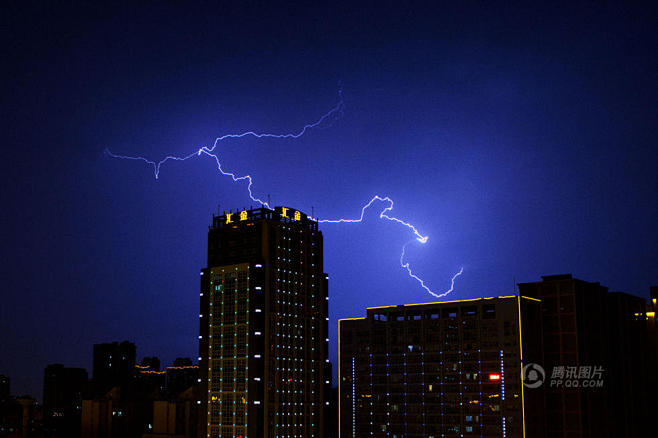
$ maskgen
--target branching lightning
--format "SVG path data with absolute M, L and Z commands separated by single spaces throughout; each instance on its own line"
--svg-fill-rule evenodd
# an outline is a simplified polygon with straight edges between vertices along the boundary
M 313 123 L 305 125 L 302 129 L 295 133 L 278 134 L 249 131 L 238 134 L 226 134 L 217 138 L 211 146 L 204 146 L 196 151 L 181 157 L 169 155 L 157 162 L 141 156 L 129 156 L 112 153 L 109 149 L 105 149 L 105 153 L 113 158 L 145 162 L 153 167 L 155 179 L 159 179 L 161 166 L 168 161 L 184 161 L 203 154 L 213 158 L 217 165 L 218 170 L 222 175 L 228 176 L 235 182 L 247 181 L 247 189 L 250 199 L 267 208 L 271 208 L 269 203 L 256 197 L 252 192 L 253 178 L 249 175 L 239 176 L 235 173 L 224 170 L 218 155 L 215 151 L 219 143 L 228 139 L 238 139 L 246 137 L 286 139 L 296 139 L 304 135 L 308 130 L 320 127 L 327 123 L 331 123 L 343 114 L 344 105 L 341 92 L 339 91 L 339 101 L 336 106 Z M 406 247 L 411 243 L 415 241 L 425 244 L 428 240 L 429 236 L 421 234 L 417 228 L 410 223 L 389 214 L 393 210 L 394 204 L 393 200 L 387 196 L 375 195 L 370 201 L 363 206 L 359 217 L 355 219 L 340 218 L 336 219 L 314 219 L 321 223 L 363 223 L 365 212 L 376 202 L 384 203 L 385 207 L 379 212 L 379 218 L 398 223 L 409 229 L 416 238 L 403 246 L 400 258 L 400 266 L 405 269 L 410 277 L 418 282 L 421 287 L 434 297 L 444 297 L 453 291 L 456 278 L 464 272 L 462 267 L 452 278 L 450 287 L 447 291 L 439 293 L 432 291 L 419 276 L 413 273 L 409 262 L 405 261 Z

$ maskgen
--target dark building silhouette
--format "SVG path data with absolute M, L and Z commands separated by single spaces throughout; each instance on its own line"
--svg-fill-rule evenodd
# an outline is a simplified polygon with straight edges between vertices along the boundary
M 539 323 L 540 302 L 536 298 L 510 296 L 504 297 L 368 308 L 366 317 L 339 320 L 339 425 L 341 438 L 366 437 L 482 437 L 538 437 L 541 432 L 538 419 L 543 416 L 543 393 L 541 388 L 529 392 L 522 383 L 521 376 L 524 365 L 538 361 L 541 353 L 541 338 Z
M 162 397 L 166 389 L 166 371 L 157 371 L 148 369 L 144 369 L 140 366 L 136 366 L 136 376 L 134 381 L 127 387 L 129 391 L 127 393 L 132 398 L 157 398 Z
M 137 397 L 124 386 L 116 386 L 102 396 L 91 400 L 83 400 L 82 425 L 82 438 L 140 438 L 152 428 L 153 408 L 153 400 L 145 397 Z
M 650 303 L 651 309 L 655 309 L 658 305 L 658 286 L 651 286 L 650 289 Z
M 198 386 L 199 368 L 197 365 L 193 365 L 191 359 L 187 358 L 177 358 L 174 362 L 172 366 L 166 368 L 166 382 L 167 392 L 170 398 L 174 398 L 179 394 L 187 390 L 191 387 Z
M 325 420 L 325 438 L 338 438 L 338 425 L 336 420 L 338 417 L 338 390 L 337 386 L 334 386 L 333 377 L 333 365 L 330 361 L 328 364 L 326 376 L 327 376 L 328 386 L 325 398 L 325 412 L 324 416 Z
M 542 276 L 542 281 L 518 284 L 520 293 L 542 300 L 541 321 L 544 351 L 542 363 L 548 375 L 557 367 L 599 366 L 603 371 L 603 384 L 599 387 L 570 387 L 545 385 L 546 409 L 545 428 L 547 437 L 633 437 L 646 436 L 647 372 L 647 330 L 644 312 L 646 304 L 644 300 L 624 293 L 608 293 L 608 289 L 600 284 L 575 279 L 570 274 Z
M 156 357 L 144 357 L 141 362 L 141 365 L 135 365 L 135 382 L 130 387 L 132 397 L 136 396 L 158 398 L 165 391 L 166 381 L 165 371 L 160 371 L 160 360 Z
M 7 376 L 0 374 L 0 402 L 8 400 L 11 394 L 10 385 L 10 378 Z
M 11 433 L 15 433 L 19 426 L 20 422 L 20 407 L 11 396 L 10 385 L 10 377 L 0 374 L 0 437 L 6 437 Z
M 201 406 L 198 402 L 201 397 L 198 386 L 198 366 L 168 367 L 166 371 L 149 370 L 147 365 L 137 365 L 135 378 L 129 383 L 115 387 L 100 397 L 83 401 L 82 430 L 82 438 L 196 438 L 198 434 L 198 419 Z M 182 370 L 194 376 L 193 382 L 182 391 L 170 392 L 165 386 L 165 380 L 169 375 L 172 367 L 174 372 Z M 186 376 L 186 382 L 193 380 Z
M 656 316 L 658 312 L 658 286 L 654 286 L 650 288 L 650 299 L 646 309 L 645 315 L 647 327 L 647 390 L 648 396 L 647 409 L 649 409 L 649 417 L 652 424 L 655 424 L 655 417 L 654 419 L 656 401 L 658 390 L 658 320 Z
M 10 397 L 4 401 L 0 401 L 0 437 L 5 438 L 25 438 L 40 437 L 44 436 L 40 427 L 40 418 L 41 410 L 36 400 L 28 396 L 23 396 L 19 397 Z
M 569 275 L 555 275 L 542 277 L 541 282 L 519 284 L 519 292 L 542 300 L 541 318 L 544 350 L 542 364 L 549 374 L 556 367 L 587 365 L 606 366 L 606 299 L 607 289 L 599 284 L 574 279 Z M 606 387 L 584 391 L 580 388 L 551 387 L 547 384 L 546 393 L 546 413 L 545 428 L 549 437 L 585 437 L 604 436 L 607 425 L 600 417 L 607 411 L 608 395 Z
M 75 438 L 80 436 L 80 425 L 82 409 L 82 402 L 88 390 L 88 375 L 86 370 L 81 368 L 69 368 L 59 364 L 51 364 L 46 367 L 44 371 L 43 398 L 43 422 L 45 437 Z
M 325 438 L 338 438 L 338 391 L 338 387 L 331 387 L 331 389 L 329 390 L 326 402 L 325 419 Z
M 323 241 L 317 222 L 299 211 L 285 207 L 245 210 L 214 217 L 208 235 L 208 265 L 201 272 L 201 305 L 199 353 L 202 402 L 200 435 L 210 437 L 324 437 L 324 408 L 329 384 L 328 371 L 328 341 L 327 334 L 328 314 L 327 277 L 323 270 Z
M 160 371 L 161 362 L 160 362 L 159 358 L 155 357 L 144 357 L 141 362 L 139 368 L 142 369 L 153 371 Z
M 136 373 L 135 369 L 136 361 L 136 345 L 130 342 L 126 341 L 120 343 L 116 342 L 100 344 L 95 344 L 93 351 L 93 393 L 95 397 L 101 397 L 112 388 L 125 385 L 133 381 Z
M 82 417 L 79 428 L 82 438 L 194 438 L 198 437 L 199 423 L 200 396 L 198 385 L 198 366 L 192 364 L 191 359 L 176 359 L 175 366 L 161 370 L 161 361 L 156 357 L 144 357 L 140 365 L 136 365 L 136 346 L 129 342 L 116 343 L 94 345 L 94 392 L 92 396 L 82 401 Z M 167 388 L 167 382 L 173 385 L 173 392 Z
M 167 400 L 159 400 L 153 402 L 153 419 L 149 430 L 143 434 L 142 438 L 198 438 L 198 410 L 202 407 L 197 403 L 200 396 L 198 386 L 191 386 L 186 390 Z
M 179 358 L 181 357 L 174 359 L 173 366 L 176 367 L 180 367 L 193 366 L 193 361 L 189 358 Z
M 152 358 L 145 358 L 145 365 L 136 365 L 136 345 L 130 342 L 94 344 L 92 390 L 92 397 L 83 401 L 82 418 L 82 438 L 141 438 L 143 433 L 147 432 L 152 421 L 153 400 L 161 398 L 164 384 L 164 372 L 150 370 L 152 366 L 159 368 L 159 360 Z
M 607 431 L 610 437 L 629 437 L 646 436 L 648 413 L 648 374 L 650 370 L 647 366 L 648 361 L 647 327 L 645 319 L 634 315 L 643 315 L 647 304 L 645 299 L 621 292 L 607 293 L 607 321 L 606 342 L 607 350 L 606 365 L 608 369 L 606 382 L 608 394 L 607 416 L 600 416 L 602 422 L 607 420 Z

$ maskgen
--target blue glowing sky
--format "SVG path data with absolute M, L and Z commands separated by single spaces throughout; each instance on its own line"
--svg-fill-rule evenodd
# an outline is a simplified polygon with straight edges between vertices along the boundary
M 186 155 L 226 134 L 252 130 L 276 133 L 296 132 L 335 106 L 342 83 L 344 117 L 293 140 L 248 138 L 221 142 L 217 150 L 226 170 L 254 176 L 254 194 L 323 218 L 358 217 L 361 207 L 376 194 L 395 199 L 394 215 L 414 224 L 430 241 L 407 248 L 411 266 L 437 292 L 448 289 L 452 275 L 462 267 L 452 299 L 514 293 L 514 282 L 534 281 L 547 274 L 564 273 L 646 297 L 649 285 L 658 283 L 658 150 L 656 142 L 658 112 L 656 10 L 645 6 L 507 7 L 479 2 L 441 7 L 340 6 L 334 3 L 304 8 L 204 6 L 186 9 L 170 6 L 78 6 L 74 9 L 17 5 L 2 16 L 5 66 L 2 73 L 3 190 L 2 305 L 0 312 L 0 372 L 12 377 L 13 392 L 40 396 L 43 367 L 54 362 L 91 369 L 92 343 L 129 339 L 138 345 L 138 357 L 157 355 L 168 365 L 177 356 L 197 357 L 199 269 L 205 265 L 206 235 L 213 211 L 253 206 L 244 187 L 217 173 L 214 160 L 204 157 L 163 165 L 158 181 L 147 164 L 109 159 L 102 150 L 159 159 L 169 154 Z M 323 226 L 326 272 L 330 274 L 331 358 L 336 359 L 336 318 L 364 315 L 365 307 L 433 300 L 399 266 L 400 248 L 414 236 L 404 227 L 377 219 L 378 209 L 372 209 L 361 224 Z

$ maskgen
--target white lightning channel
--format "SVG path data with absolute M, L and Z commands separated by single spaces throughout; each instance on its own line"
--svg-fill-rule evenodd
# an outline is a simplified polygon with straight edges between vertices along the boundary
M 230 177 L 233 182 L 247 181 L 247 189 L 250 199 L 271 210 L 269 203 L 256 197 L 252 192 L 253 178 L 249 175 L 239 176 L 235 173 L 224 170 L 218 155 L 215 151 L 219 143 L 227 139 L 237 139 L 246 137 L 288 139 L 295 139 L 301 137 L 309 130 L 320 126 L 329 120 L 332 122 L 337 118 L 342 115 L 344 106 L 341 93 L 339 92 L 340 99 L 337 105 L 313 123 L 305 125 L 298 132 L 283 134 L 261 133 L 250 131 L 237 134 L 227 134 L 216 138 L 212 146 L 205 146 L 192 153 L 181 157 L 169 155 L 157 162 L 141 156 L 131 156 L 116 154 L 105 148 L 105 153 L 113 158 L 145 162 L 153 167 L 155 179 L 159 179 L 161 166 L 168 161 L 185 161 L 196 156 L 206 155 L 213 158 L 217 165 L 218 170 L 222 175 Z M 320 223 L 363 223 L 365 212 L 378 200 L 386 205 L 379 213 L 379 218 L 398 223 L 409 229 L 416 238 L 403 246 L 400 258 L 400 265 L 412 279 L 416 280 L 423 289 L 434 297 L 444 297 L 454 290 L 455 279 L 463 273 L 463 267 L 451 278 L 451 286 L 447 291 L 440 293 L 435 292 L 428 287 L 422 278 L 413 272 L 408 261 L 405 262 L 406 246 L 414 240 L 424 244 L 428 241 L 429 236 L 421 234 L 417 228 L 410 223 L 389 214 L 393 210 L 394 202 L 390 197 L 376 195 L 363 206 L 359 217 L 354 219 L 341 218 L 316 220 Z

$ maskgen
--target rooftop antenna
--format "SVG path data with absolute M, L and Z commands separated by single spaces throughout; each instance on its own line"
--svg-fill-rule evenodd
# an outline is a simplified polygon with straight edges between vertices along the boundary
M 310 216 L 315 217 L 314 212 L 314 208 L 312 205 L 311 209 L 312 207 L 312 215 Z
M 267 195 L 268 199 L 268 207 L 271 205 L 270 194 Z

